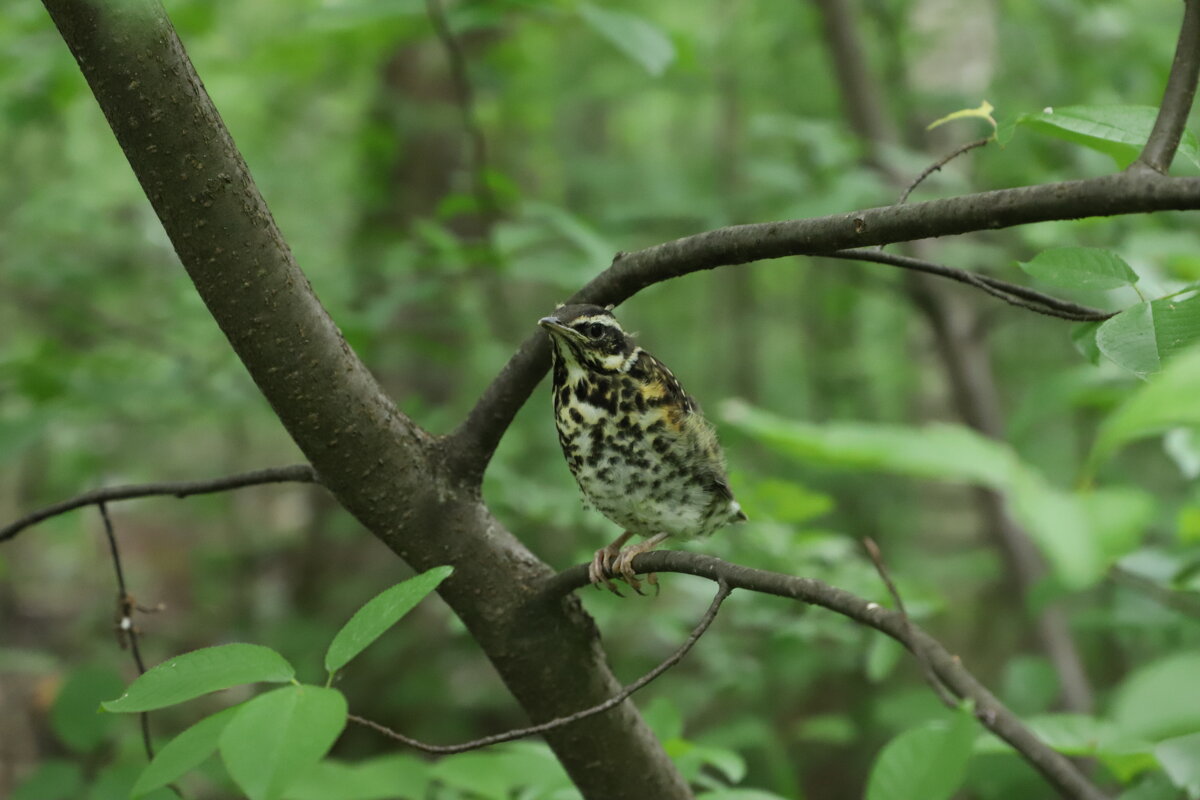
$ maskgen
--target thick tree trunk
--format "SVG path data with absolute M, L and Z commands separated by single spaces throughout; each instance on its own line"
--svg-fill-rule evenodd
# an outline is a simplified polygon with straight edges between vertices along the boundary
M 293 259 L 228 132 L 205 91 L 160 4 L 152 0 L 45 0 L 45 5 L 79 65 L 198 292 L 277 415 L 340 504 L 417 570 L 448 563 L 457 569 L 440 592 L 465 623 L 532 720 L 541 721 L 597 704 L 619 688 L 608 669 L 593 625 L 574 597 L 548 604 L 529 602 L 551 571 L 495 520 L 481 500 L 478 484 L 449 470 L 442 443 L 399 412 L 343 339 Z M 688 787 L 630 702 L 614 710 L 548 734 L 548 741 L 586 798 L 690 798 Z

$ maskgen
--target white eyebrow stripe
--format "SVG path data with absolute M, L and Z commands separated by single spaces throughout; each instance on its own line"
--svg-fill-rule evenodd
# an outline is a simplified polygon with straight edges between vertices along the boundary
M 598 323 L 615 330 L 624 332 L 620 325 L 614 318 L 606 316 L 596 316 L 592 316 L 580 317 L 570 322 L 569 327 L 577 327 L 588 324 Z

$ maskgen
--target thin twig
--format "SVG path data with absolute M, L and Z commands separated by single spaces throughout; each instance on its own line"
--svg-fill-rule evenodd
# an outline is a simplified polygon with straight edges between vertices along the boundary
M 88 505 L 153 496 L 171 495 L 180 498 L 193 495 L 213 493 L 263 484 L 290 482 L 319 483 L 319 479 L 314 469 L 306 463 L 284 467 L 265 469 L 207 480 L 195 481 L 164 482 L 118 486 L 94 490 L 35 511 L 0 529 L 0 542 L 11 539 L 25 529 L 47 519 Z
M 972 150 L 987 145 L 993 137 L 985 137 L 965 144 L 927 167 L 903 190 L 898 199 L 898 204 L 904 204 L 913 191 L 926 179 L 935 172 L 939 171 L 952 160 Z
M 864 537 L 863 546 L 892 598 L 907 630 L 908 637 L 912 639 L 912 624 L 900 594 L 889 573 L 877 543 L 871 537 Z M 939 679 L 931 666 L 920 651 L 914 651 L 913 654 L 921 669 L 924 678 L 941 702 L 949 708 L 955 709 L 959 706 L 956 699 Z
M 427 753 L 441 755 L 450 755 L 548 732 L 604 712 L 618 705 L 682 660 L 715 619 L 721 605 L 733 589 L 723 581 L 718 581 L 718 590 L 706 612 L 688 637 L 674 653 L 653 669 L 605 701 L 589 708 L 539 724 L 485 737 L 456 745 L 433 745 L 408 737 L 374 721 L 352 714 L 348 716 L 349 720 L 374 730 L 394 740 Z
M 498 214 L 498 203 L 487 178 L 488 166 L 487 143 L 475 111 L 474 92 L 467 67 L 467 61 L 459 41 L 450 28 L 441 0 L 426 0 L 427 13 L 437 36 L 446 52 L 455 89 L 456 100 L 462 117 L 462 123 L 470 141 L 471 169 L 474 192 L 482 214 L 490 220 Z
M 832 258 L 867 261 L 940 276 L 975 287 L 1010 304 L 1038 313 L 1071 321 L 1102 321 L 1114 316 L 1116 312 L 1109 312 L 1068 301 L 1016 284 L 965 270 L 907 256 L 889 253 L 873 249 L 860 248 L 836 251 L 824 255 Z
M 880 631 L 904 645 L 911 652 L 923 656 L 939 679 L 957 698 L 974 700 L 974 715 L 986 728 L 1011 745 L 1065 797 L 1075 800 L 1105 800 L 1105 795 L 1068 759 L 1045 744 L 966 669 L 959 658 L 949 652 L 935 639 L 911 622 L 906 624 L 901 614 L 817 580 L 751 568 L 697 553 L 676 551 L 655 551 L 634 557 L 632 565 L 637 573 L 684 573 L 706 578 L 727 586 L 789 598 L 825 608 Z M 587 564 L 572 567 L 551 578 L 543 587 L 542 594 L 547 601 L 588 585 Z
M 1173 62 L 1155 123 L 1147 142 L 1135 164 L 1165 174 L 1170 167 L 1182 137 L 1193 102 L 1200 70 L 1200 0 L 1185 0 L 1185 9 Z
M 127 643 L 131 651 L 139 676 L 145 673 L 146 669 L 138 644 L 139 631 L 132 617 L 136 605 L 127 589 L 118 546 L 110 517 L 105 502 L 98 502 L 97 506 L 101 516 L 110 550 L 118 587 L 117 602 L 118 608 L 117 633 L 123 648 Z M 143 743 L 148 760 L 153 760 L 155 755 L 149 725 L 148 712 L 143 712 L 139 715 Z

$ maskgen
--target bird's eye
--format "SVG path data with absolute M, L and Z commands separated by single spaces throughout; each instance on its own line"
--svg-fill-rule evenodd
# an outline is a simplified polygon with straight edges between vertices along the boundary
M 593 323 L 587 326 L 586 332 L 589 337 L 593 339 L 600 339 L 604 334 L 605 330 L 605 326 L 599 323 Z

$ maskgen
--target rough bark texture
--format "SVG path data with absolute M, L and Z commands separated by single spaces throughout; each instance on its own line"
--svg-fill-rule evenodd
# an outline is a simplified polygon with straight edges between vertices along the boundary
M 248 171 L 159 3 L 148 0 L 96 3 L 85 0 L 46 0 L 46 7 L 74 55 L 198 292 L 279 418 L 339 502 L 415 569 L 451 563 L 457 570 L 440 592 L 465 623 L 533 721 L 549 719 L 598 703 L 620 689 L 605 663 L 593 624 L 574 598 L 552 603 L 527 602 L 552 573 L 495 520 L 481 501 L 477 483 L 459 480 L 445 467 L 441 444 L 400 413 L 345 342 L 294 261 Z M 546 736 L 583 795 L 589 798 L 689 798 L 691 791 L 630 703 Z

